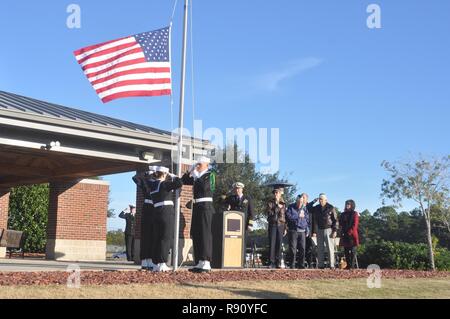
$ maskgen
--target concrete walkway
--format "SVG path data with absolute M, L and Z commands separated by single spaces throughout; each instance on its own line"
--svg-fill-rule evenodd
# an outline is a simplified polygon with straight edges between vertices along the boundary
M 123 271 L 132 270 L 139 270 L 141 267 L 130 262 L 124 261 L 110 261 L 88 262 L 69 262 L 57 261 L 33 258 L 17 259 L 9 259 L 0 259 L 0 272 L 25 272 L 48 271 L 67 271 L 69 265 L 75 265 L 79 266 L 81 270 L 100 271 L 115 271 L 119 270 Z
M 67 271 L 69 265 L 77 265 L 81 270 L 88 271 L 134 271 L 142 269 L 140 265 L 136 265 L 132 262 L 128 262 L 123 260 L 112 260 L 93 262 L 69 262 L 49 260 L 42 258 L 25 257 L 25 259 L 15 258 L 10 259 L 6 258 L 4 259 L 0 258 L 0 273 L 13 272 L 32 272 L 55 271 Z M 229 271 L 256 270 L 261 270 L 268 269 L 268 267 L 263 267 L 259 268 L 249 268 L 227 269 L 225 270 Z M 186 271 L 192 267 L 184 265 L 178 269 L 181 271 Z M 214 269 L 211 271 L 223 271 L 223 269 Z

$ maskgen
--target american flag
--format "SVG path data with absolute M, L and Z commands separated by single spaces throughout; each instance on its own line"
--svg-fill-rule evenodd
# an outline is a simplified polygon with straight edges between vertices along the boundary
M 105 103 L 119 98 L 137 96 L 155 96 L 171 94 L 171 69 L 169 56 L 169 37 L 170 31 L 169 26 L 161 29 L 143 33 L 83 48 L 74 52 L 77 60 L 88 79 L 93 86 L 101 100 Z

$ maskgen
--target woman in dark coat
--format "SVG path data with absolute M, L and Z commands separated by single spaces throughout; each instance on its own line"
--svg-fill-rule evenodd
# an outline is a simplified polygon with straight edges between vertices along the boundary
M 341 229 L 341 233 L 340 246 L 344 248 L 345 257 L 346 259 L 347 265 L 346 269 L 352 269 L 354 265 L 355 258 L 357 253 L 357 247 L 359 244 L 358 226 L 359 222 L 359 214 L 355 210 L 355 202 L 352 200 L 347 200 L 345 203 L 345 211 L 341 215 L 339 220 L 339 224 Z
M 154 252 L 153 261 L 156 265 L 152 271 L 163 272 L 170 270 L 170 269 L 167 265 L 171 243 L 173 237 L 173 227 L 175 212 L 173 198 L 174 200 L 174 191 L 181 188 L 183 184 L 181 179 L 172 174 L 169 174 L 169 169 L 165 167 L 155 167 L 155 180 L 150 182 L 150 192 L 153 203 L 154 226 L 153 231 Z
M 286 229 L 286 205 L 282 197 L 283 192 L 283 188 L 276 188 L 273 190 L 274 198 L 270 200 L 267 204 L 266 209 L 268 224 L 269 244 L 269 248 L 270 268 L 281 268 L 282 252 L 282 245 L 283 239 Z
M 153 263 L 154 251 L 154 247 L 152 239 L 152 230 L 154 221 L 153 210 L 153 203 L 151 199 L 150 192 L 150 183 L 154 178 L 154 167 L 150 166 L 148 171 L 139 173 L 132 178 L 133 180 L 144 195 L 144 203 L 142 209 L 141 215 L 140 246 L 140 252 L 141 266 L 143 270 L 152 270 L 155 265 Z

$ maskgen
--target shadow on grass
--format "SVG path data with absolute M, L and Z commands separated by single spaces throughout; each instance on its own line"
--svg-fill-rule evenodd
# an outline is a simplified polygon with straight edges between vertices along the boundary
M 180 286 L 187 287 L 196 288 L 213 289 L 221 292 L 225 291 L 233 294 L 242 296 L 247 298 L 268 299 L 288 299 L 292 298 L 290 295 L 283 293 L 266 290 L 260 290 L 262 289 L 255 290 L 225 287 L 216 287 L 190 283 L 181 283 Z

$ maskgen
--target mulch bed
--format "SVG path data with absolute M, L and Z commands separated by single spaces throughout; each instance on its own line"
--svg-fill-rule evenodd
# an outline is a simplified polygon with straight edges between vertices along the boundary
M 366 270 L 354 270 L 350 271 L 342 270 L 245 270 L 241 271 L 214 271 L 210 273 L 197 274 L 185 271 L 162 273 L 156 273 L 141 271 L 81 271 L 81 285 L 109 285 L 132 284 L 179 283 L 209 283 L 229 281 L 254 281 L 269 280 L 276 281 L 293 280 L 348 279 L 367 278 L 368 274 Z M 52 272 L 22 272 L 0 273 L 0 286 L 55 285 L 66 285 L 69 273 L 58 271 Z M 450 282 L 450 272 L 436 271 L 437 272 L 421 271 L 399 270 L 382 270 L 382 278 L 398 279 L 405 278 L 449 278 Z

